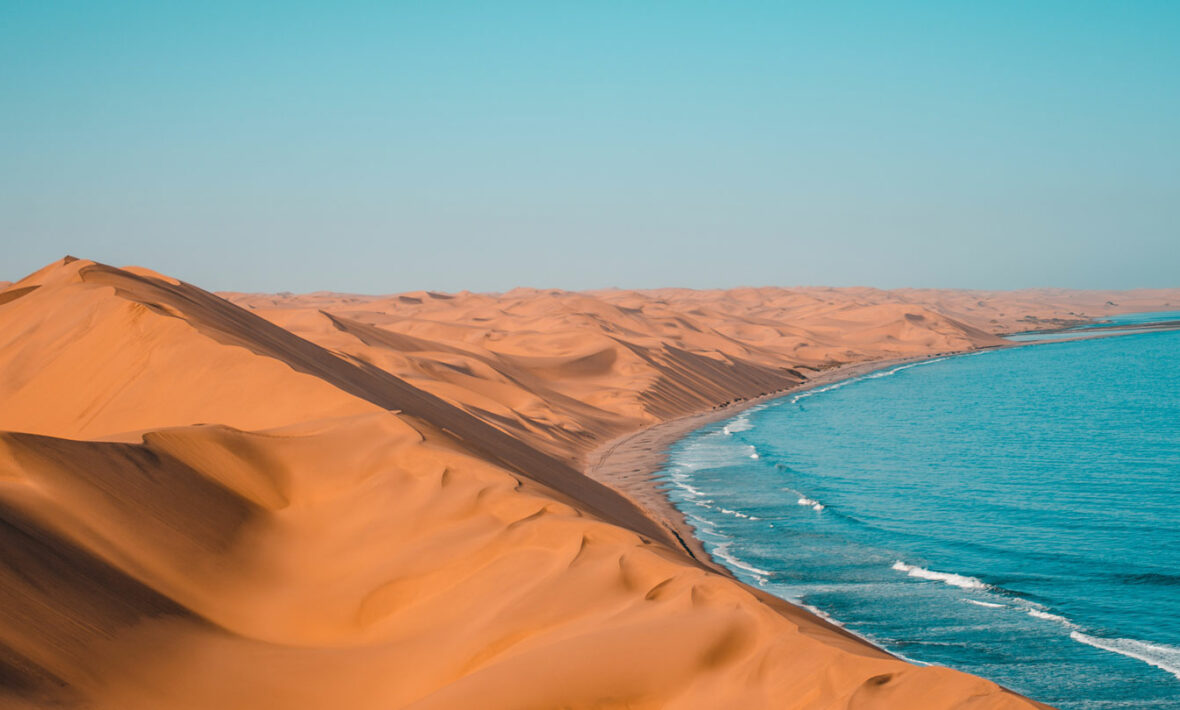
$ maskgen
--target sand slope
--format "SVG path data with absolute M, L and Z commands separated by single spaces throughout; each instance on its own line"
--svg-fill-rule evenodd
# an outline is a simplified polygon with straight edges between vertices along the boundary
M 763 288 L 714 291 L 677 290 L 576 292 L 519 289 L 503 294 L 446 294 L 418 292 L 389 296 L 362 296 L 328 293 L 296 295 L 223 294 L 230 300 L 313 342 L 385 369 L 558 458 L 576 462 L 601 442 L 645 425 L 738 398 L 744 399 L 794 385 L 817 371 L 852 362 L 948 352 L 1003 344 L 995 333 L 1052 327 L 1117 312 L 1180 307 L 1180 291 L 1108 292 L 1029 291 L 1003 292 L 805 288 Z
M 985 330 L 923 306 L 814 292 L 705 294 L 695 292 L 582 294 L 521 292 L 501 296 L 418 294 L 379 298 L 237 296 L 238 305 L 153 273 L 66 259 L 0 291 L 0 706 L 121 708 L 1033 708 L 1033 704 L 988 682 L 946 669 L 914 667 L 851 638 L 810 615 L 700 566 L 630 501 L 581 475 L 568 464 L 602 438 L 664 417 L 793 384 L 832 359 L 992 344 Z

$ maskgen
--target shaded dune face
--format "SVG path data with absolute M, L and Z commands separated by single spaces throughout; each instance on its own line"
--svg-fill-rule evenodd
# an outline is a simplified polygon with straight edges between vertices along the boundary
M 579 474 L 571 465 L 587 447 L 653 420 L 798 383 L 810 363 L 743 340 L 796 326 L 679 313 L 667 304 L 635 305 L 625 292 L 601 298 L 519 293 L 508 303 L 474 295 L 410 294 L 376 308 L 373 301 L 327 295 L 312 303 L 244 307 L 151 272 L 67 259 L 0 291 L 0 511 L 0 707 L 187 708 L 1023 708 L 1037 706 L 986 681 L 945 669 L 913 667 L 802 611 L 698 564 L 629 500 Z M 986 341 L 945 318 L 905 318 L 914 350 L 945 345 L 923 322 Z M 398 314 L 396 308 L 440 309 L 434 316 Z M 747 308 L 741 293 L 713 310 Z
M 180 423 L 203 422 L 271 426 L 359 412 L 396 411 L 438 437 L 533 478 L 564 494 L 576 496 L 583 506 L 661 539 L 667 537 L 626 500 L 561 463 L 446 402 L 362 360 L 345 359 L 224 300 L 189 285 L 143 276 L 93 263 L 72 262 L 51 276 L 74 308 L 66 328 L 40 303 L 26 301 L 24 312 L 12 316 L 27 316 L 34 324 L 9 330 L 15 336 L 0 348 L 13 361 L 9 400 L 31 402 L 25 409 L 38 409 L 36 419 L 14 406 L 0 416 L 0 426 L 68 436 L 83 434 L 120 435 L 119 429 L 148 429 L 155 422 Z M 65 366 L 55 369 L 40 364 L 37 349 L 80 349 L 73 361 L 58 355 Z M 80 385 L 70 371 L 77 360 L 105 365 Z M 207 388 L 223 379 L 221 372 L 207 370 L 210 360 L 227 369 L 233 386 L 212 395 Z M 161 360 L 159 343 L 178 354 L 163 367 L 152 367 Z M 188 364 L 206 368 L 206 378 L 186 377 Z M 92 349 L 77 348 L 79 338 L 90 338 Z M 47 343 L 37 343 L 37 337 L 48 331 Z M 59 294 L 42 291 L 47 302 Z M 243 416 L 243 410 L 258 410 L 254 416 Z

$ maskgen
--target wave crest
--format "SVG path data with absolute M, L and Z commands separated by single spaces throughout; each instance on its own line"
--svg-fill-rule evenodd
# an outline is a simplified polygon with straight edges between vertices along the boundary
M 1090 646 L 1138 660 L 1163 670 L 1180 680 L 1180 648 L 1130 639 L 1120 638 L 1110 639 L 1095 637 L 1074 629 L 1069 636 L 1074 640 Z
M 740 432 L 747 431 L 753 428 L 753 425 L 750 421 L 747 415 L 743 415 L 725 424 L 722 428 L 722 432 L 727 436 Z
M 772 572 L 758 568 L 736 557 L 729 552 L 732 542 L 725 542 L 715 546 L 712 553 L 727 563 L 731 568 L 735 567 L 745 571 L 754 576 L 760 586 L 766 586 L 768 576 L 772 574 Z
M 989 585 L 976 578 L 952 573 L 947 573 L 930 570 L 898 560 L 891 566 L 893 570 L 904 572 L 912 577 L 939 582 L 964 589 L 990 589 Z

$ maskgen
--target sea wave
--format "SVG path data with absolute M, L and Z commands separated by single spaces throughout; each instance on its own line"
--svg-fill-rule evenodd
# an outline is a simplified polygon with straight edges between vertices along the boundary
M 1110 652 L 1122 655 L 1151 665 L 1169 673 L 1180 681 L 1180 648 L 1131 639 L 1121 638 L 1108 639 L 1093 636 L 1074 629 L 1070 635 L 1073 640 Z
M 800 496 L 797 501 L 797 504 L 803 506 L 808 506 L 818 512 L 823 510 L 825 506 L 813 499 L 804 496 Z
M 990 589 L 989 585 L 976 578 L 952 573 L 947 573 L 930 570 L 898 560 L 894 562 L 891 568 L 897 571 L 905 572 L 912 577 L 939 582 L 964 589 Z
M 1070 631 L 1070 638 L 1078 642 L 1113 653 L 1119 654 L 1148 664 L 1168 672 L 1180 680 L 1180 648 L 1161 644 L 1125 638 L 1107 638 L 1095 636 L 1088 633 L 1079 625 L 1063 616 L 1049 612 L 1038 606 L 1025 609 L 1028 614 L 1035 618 L 1056 622 Z
M 690 524 L 694 527 L 699 535 L 731 540 L 730 536 L 718 530 L 715 523 L 705 518 L 689 513 L 685 513 L 685 517 Z
M 1057 622 L 1067 628 L 1075 630 L 1080 628 L 1079 626 L 1063 616 L 1046 611 L 1041 608 L 1027 608 L 1026 611 L 1028 615 L 1039 619 Z
M 730 553 L 730 549 L 733 543 L 732 541 L 717 544 L 711 552 L 732 567 L 736 567 L 749 573 L 754 576 L 760 586 L 765 586 L 772 572 L 758 568 L 744 561 Z
M 723 426 L 721 431 L 727 436 L 737 433 L 753 429 L 753 424 L 751 423 L 747 414 L 743 414 Z
M 1022 600 L 1016 607 L 1034 618 L 1054 622 L 1068 630 L 1072 640 L 1109 652 L 1122 655 L 1148 664 L 1166 671 L 1180 680 L 1180 648 L 1161 644 L 1125 638 L 1107 638 L 1095 636 L 1085 632 L 1080 625 L 1061 615 L 1047 611 L 1043 605 L 1026 600 Z M 1007 605 L 969 599 L 965 599 L 967 603 L 990 608 L 1006 608 Z M 899 569 L 898 565 L 903 563 L 897 562 L 893 569 Z
M 997 603 L 982 601 L 971 599 L 965 599 L 966 602 L 975 605 L 987 608 L 1006 608 L 1006 605 Z
M 759 458 L 755 447 L 725 435 L 722 430 L 716 430 L 703 437 L 688 440 L 679 451 L 675 451 L 671 454 L 672 462 L 666 469 L 666 475 L 670 477 L 678 476 L 683 480 L 698 471 L 738 465 L 738 458 Z
M 930 364 L 942 361 L 948 359 L 944 357 L 940 357 L 907 364 L 903 365 L 887 370 L 872 373 L 864 376 L 864 379 L 875 379 L 893 375 L 897 373 L 911 368 Z
M 739 518 L 751 520 L 759 520 L 759 518 L 742 512 L 723 507 L 719 507 L 718 510 L 723 513 Z
M 947 359 L 945 356 L 901 365 L 893 368 L 842 380 L 827 386 L 810 389 L 796 395 L 790 399 L 790 403 L 794 404 L 807 397 L 835 390 L 850 384 L 870 379 L 877 379 L 893 375 L 899 372 L 920 366 L 936 363 Z
M 1126 638 L 1107 638 L 1095 636 L 1086 632 L 1080 625 L 1061 615 L 1050 612 L 1042 605 L 1026 600 L 1022 600 L 1016 607 L 1034 618 L 1054 622 L 1067 629 L 1072 640 L 1109 652 L 1125 656 L 1145 663 L 1165 671 L 1180 680 L 1180 648 L 1168 645 Z M 910 570 L 922 570 L 898 561 L 892 568 L 906 571 L 915 576 L 935 575 L 941 578 L 941 573 L 930 573 L 924 570 L 917 574 Z M 965 599 L 967 603 L 990 608 L 1006 608 L 1007 605 L 969 599 Z M 981 583 L 973 578 L 963 578 L 956 575 L 948 575 L 954 577 Z
M 860 378 L 852 378 L 840 381 L 827 386 L 810 389 L 793 396 L 789 402 L 793 404 L 797 403 L 801 400 L 814 395 L 835 390 L 847 385 L 859 379 Z

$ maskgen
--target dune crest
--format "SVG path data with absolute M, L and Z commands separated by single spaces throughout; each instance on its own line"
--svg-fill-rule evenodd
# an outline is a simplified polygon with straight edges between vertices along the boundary
M 520 290 L 498 296 L 420 292 L 389 297 L 216 295 L 153 272 L 67 258 L 0 290 L 0 545 L 0 705 L 5 707 L 234 708 L 1026 708 L 1039 706 L 987 681 L 946 669 L 916 667 L 875 649 L 810 614 L 708 569 L 629 499 L 581 475 L 574 466 L 606 439 L 668 417 L 792 386 L 833 363 L 995 345 L 994 330 L 1072 317 L 1066 295 L 1047 305 L 1029 294 L 998 310 L 976 294 L 764 289 L 590 293 Z

